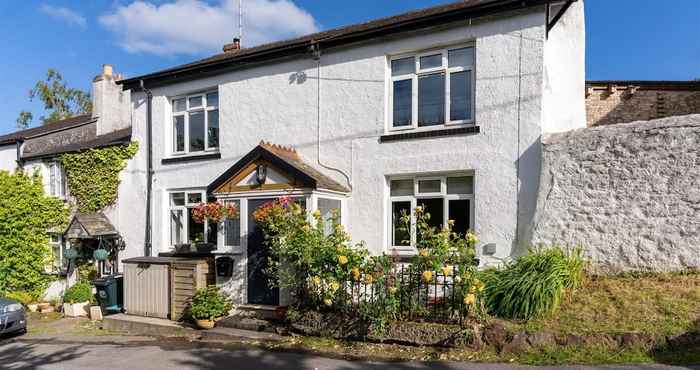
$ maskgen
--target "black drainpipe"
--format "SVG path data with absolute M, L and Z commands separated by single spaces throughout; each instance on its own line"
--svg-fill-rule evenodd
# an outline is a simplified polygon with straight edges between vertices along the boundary
M 152 252 L 151 223 L 151 204 L 152 182 L 153 167 L 152 166 L 152 95 L 151 91 L 146 88 L 143 80 L 140 80 L 140 86 L 142 91 L 146 94 L 147 100 L 147 122 L 146 120 L 147 128 L 147 172 L 146 195 L 146 220 L 145 235 L 144 256 L 150 256 Z
M 24 160 L 22 158 L 21 153 L 21 149 L 24 142 L 24 140 L 19 138 L 16 142 L 16 162 L 19 169 L 23 169 L 24 164 Z

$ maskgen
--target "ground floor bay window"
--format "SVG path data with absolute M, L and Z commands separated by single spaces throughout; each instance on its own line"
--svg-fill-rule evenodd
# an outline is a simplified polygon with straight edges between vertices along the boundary
M 390 248 L 402 252 L 410 252 L 414 251 L 415 219 L 413 211 L 417 206 L 421 206 L 430 216 L 429 224 L 440 229 L 447 224 L 449 220 L 454 221 L 453 231 L 463 235 L 474 228 L 474 176 L 467 174 L 453 174 L 455 175 L 394 177 L 389 179 L 389 242 Z M 403 214 L 410 215 L 411 223 L 408 231 L 400 220 Z

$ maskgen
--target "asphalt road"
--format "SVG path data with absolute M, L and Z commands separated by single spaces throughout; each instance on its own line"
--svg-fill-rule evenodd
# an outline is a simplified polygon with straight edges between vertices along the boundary
M 182 342 L 177 343 L 145 338 L 141 341 L 135 341 L 131 338 L 121 341 L 117 338 L 107 337 L 98 337 L 89 341 L 74 341 L 56 338 L 34 339 L 17 338 L 0 341 L 0 369 L 126 369 L 130 370 L 145 369 L 224 369 L 247 370 L 308 369 L 329 370 L 380 369 L 421 369 L 452 370 L 463 369 L 484 370 L 489 369 L 500 370 L 533 369 L 532 367 L 497 364 L 479 364 L 450 362 L 414 363 L 386 363 L 349 361 L 337 359 L 330 359 L 307 354 L 268 351 L 252 348 L 213 348 L 196 343 Z M 560 366 L 542 367 L 536 369 L 571 369 L 678 370 L 690 369 L 700 370 L 700 366 L 695 367 L 655 365 L 634 366 L 623 366 L 588 367 L 584 366 Z

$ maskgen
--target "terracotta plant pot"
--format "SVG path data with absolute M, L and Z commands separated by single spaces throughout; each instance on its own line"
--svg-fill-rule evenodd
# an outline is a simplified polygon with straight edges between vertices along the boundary
M 206 319 L 202 320 L 196 319 L 195 321 L 198 328 L 205 330 L 213 329 L 215 325 L 215 321 L 213 320 L 208 320 Z
M 49 308 L 51 305 L 50 303 L 46 302 L 41 302 L 43 303 L 38 303 L 38 306 L 39 310 L 43 310 L 42 311 Z

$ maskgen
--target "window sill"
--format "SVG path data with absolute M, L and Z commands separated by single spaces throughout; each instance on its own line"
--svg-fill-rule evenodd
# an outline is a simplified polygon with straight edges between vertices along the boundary
M 161 159 L 161 164 L 168 164 L 184 162 L 197 161 L 208 160 L 221 159 L 221 152 L 212 152 L 214 153 L 196 154 L 189 155 L 175 156 Z
M 476 134 L 480 133 L 480 126 L 465 126 L 467 127 L 453 128 L 447 128 L 431 130 L 394 133 L 387 134 L 380 136 L 380 143 L 405 140 L 425 138 L 429 138 L 451 136 L 472 134 Z

